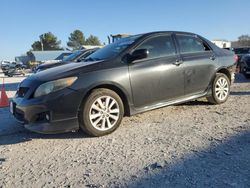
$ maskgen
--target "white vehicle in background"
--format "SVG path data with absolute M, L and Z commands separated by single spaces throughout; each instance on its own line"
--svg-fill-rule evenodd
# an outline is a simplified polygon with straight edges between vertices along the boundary
M 3 67 L 10 64 L 10 62 L 8 61 L 2 61 L 1 60 L 0 65 L 2 69 L 2 65 Z
M 11 77 L 15 75 L 25 75 L 24 70 L 25 69 L 27 68 L 26 65 L 25 65 L 21 62 L 12 62 L 4 61 L 2 62 L 1 63 L 1 67 L 2 71 L 6 76 Z

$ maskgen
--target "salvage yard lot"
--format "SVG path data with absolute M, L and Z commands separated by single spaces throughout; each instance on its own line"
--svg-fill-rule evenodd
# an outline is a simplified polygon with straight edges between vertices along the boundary
M 172 187 L 177 186 L 200 187 L 250 187 L 250 81 L 238 74 L 232 88 L 231 95 L 226 103 L 219 105 L 210 105 L 203 99 L 175 106 L 171 106 L 148 112 L 124 119 L 120 128 L 110 135 L 97 138 L 89 137 L 81 132 L 53 135 L 43 135 L 30 132 L 22 128 L 10 114 L 7 108 L 0 109 L 0 187 L 111 187 Z M 9 98 L 13 96 L 18 83 L 23 77 L 6 78 L 6 87 Z

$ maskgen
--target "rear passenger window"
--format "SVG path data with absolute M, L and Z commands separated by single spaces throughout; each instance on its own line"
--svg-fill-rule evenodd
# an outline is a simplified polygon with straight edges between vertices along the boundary
M 170 35 L 166 35 L 168 36 L 159 36 L 148 39 L 138 46 L 135 50 L 142 49 L 146 49 L 149 51 L 148 58 L 154 58 L 166 56 L 175 55 L 176 53 L 175 46 Z
M 180 53 L 190 53 L 201 52 L 210 51 L 210 49 L 204 42 L 197 38 L 193 36 L 185 35 L 175 35 L 177 36 L 177 40 L 180 48 Z

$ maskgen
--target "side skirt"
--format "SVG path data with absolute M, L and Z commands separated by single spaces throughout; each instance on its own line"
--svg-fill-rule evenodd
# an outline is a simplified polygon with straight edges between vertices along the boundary
M 186 103 L 184 102 L 192 101 L 192 100 L 208 96 L 209 94 L 209 93 L 207 90 L 205 93 L 201 93 L 194 95 L 183 98 L 178 99 L 170 101 L 165 101 L 161 102 L 148 106 L 147 106 L 140 108 L 133 108 L 132 106 L 131 110 L 131 114 L 130 114 L 131 116 L 136 114 L 141 113 L 155 109 L 163 107 L 168 106 L 175 104 Z

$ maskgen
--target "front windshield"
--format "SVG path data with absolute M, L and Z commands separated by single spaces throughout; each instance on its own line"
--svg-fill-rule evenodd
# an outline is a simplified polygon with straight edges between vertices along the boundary
M 100 60 L 109 59 L 113 57 L 114 57 L 119 54 L 130 45 L 137 39 L 142 35 L 133 35 L 135 36 L 125 37 L 127 38 L 122 38 L 119 40 L 106 46 L 101 49 L 98 50 L 92 54 L 88 56 L 85 60 L 86 61 L 95 61 Z
M 82 52 L 83 51 L 77 51 L 73 53 L 65 58 L 64 61 L 72 61 L 79 56 Z

